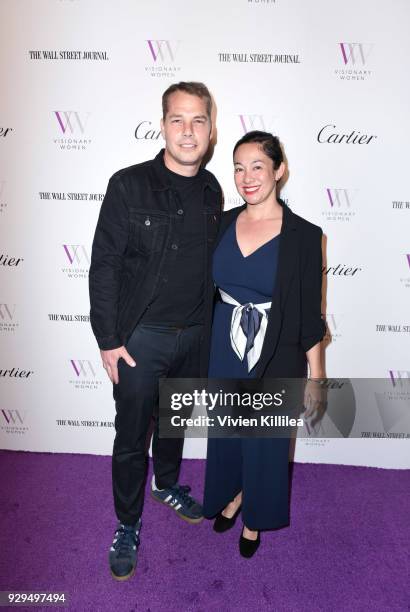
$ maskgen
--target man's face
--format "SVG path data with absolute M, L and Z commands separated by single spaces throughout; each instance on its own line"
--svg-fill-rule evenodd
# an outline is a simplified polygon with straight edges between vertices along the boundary
M 161 119 L 161 132 L 165 140 L 166 146 L 164 158 L 165 164 L 170 170 L 180 174 L 189 176 L 197 173 L 201 162 L 209 146 L 211 130 L 211 121 L 207 114 L 205 100 L 198 97 L 178 90 L 168 97 L 168 109 L 165 119 Z

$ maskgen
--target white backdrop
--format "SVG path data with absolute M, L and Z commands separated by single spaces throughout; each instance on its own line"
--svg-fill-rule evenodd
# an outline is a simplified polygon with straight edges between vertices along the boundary
M 87 282 L 91 244 L 101 202 L 109 177 L 118 169 L 153 157 L 163 145 L 158 131 L 163 89 L 178 80 L 202 80 L 210 87 L 217 104 L 217 146 L 208 168 L 216 174 L 224 189 L 227 208 L 240 204 L 232 178 L 231 153 L 234 142 L 249 129 L 268 129 L 281 137 L 289 163 L 289 178 L 281 194 L 295 212 L 322 226 L 326 237 L 325 313 L 332 340 L 326 349 L 328 376 L 391 378 L 391 395 L 402 393 L 399 380 L 409 377 L 410 195 L 407 146 L 410 136 L 408 109 L 410 89 L 406 59 L 410 56 L 408 29 L 410 6 L 407 0 L 347 0 L 343 3 L 320 0 L 141 1 L 137 0 L 1 0 L 0 217 L 1 234 L 0 253 L 0 447 L 9 449 L 110 454 L 112 448 L 114 405 L 88 321 L 89 306 Z M 408 440 L 372 439 L 297 441 L 295 460 L 404 468 L 410 466 Z M 187 440 L 185 457 L 204 457 L 204 440 Z M 394 431 L 404 431 L 396 418 Z

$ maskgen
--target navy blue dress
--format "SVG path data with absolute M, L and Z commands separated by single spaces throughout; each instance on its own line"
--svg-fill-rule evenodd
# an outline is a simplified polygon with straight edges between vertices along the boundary
M 289 439 L 272 439 L 234 438 L 230 439 L 208 438 L 208 445 L 204 501 L 204 515 L 210 519 L 223 509 L 242 490 L 242 515 L 244 524 L 251 529 L 259 530 L 276 528 L 288 524 L 288 463 Z M 280 235 L 270 240 L 248 256 L 243 256 L 236 239 L 236 219 L 227 229 L 215 251 L 213 263 L 213 277 L 216 286 L 222 289 L 241 304 L 249 302 L 259 304 L 271 301 L 275 282 L 280 242 Z M 217 302 L 215 306 L 212 333 L 208 378 L 252 378 L 256 367 L 248 373 L 246 356 L 242 362 L 232 348 L 230 340 L 230 328 L 233 306 L 222 302 Z

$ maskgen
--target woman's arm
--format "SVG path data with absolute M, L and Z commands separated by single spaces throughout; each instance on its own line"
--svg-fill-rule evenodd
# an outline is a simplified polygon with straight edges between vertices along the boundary
M 324 358 L 321 341 L 325 333 L 325 324 L 321 315 L 322 262 L 322 230 L 318 227 L 315 234 L 309 239 L 308 252 L 306 256 L 306 263 L 302 279 L 302 343 L 305 350 L 309 369 L 308 377 L 304 394 L 305 418 L 311 418 L 320 419 L 324 412 L 326 405 L 326 389 L 316 380 L 325 378 Z
M 307 351 L 306 356 L 308 361 L 309 369 L 309 378 L 318 379 L 325 378 L 325 370 L 323 362 L 322 344 L 319 342 Z
M 325 335 L 326 327 L 321 315 L 322 264 L 322 231 L 318 226 L 314 226 L 305 238 L 306 242 L 303 254 L 303 267 L 301 281 L 301 344 L 306 354 L 308 360 L 310 373 L 310 377 L 322 377 L 323 369 L 320 342 Z

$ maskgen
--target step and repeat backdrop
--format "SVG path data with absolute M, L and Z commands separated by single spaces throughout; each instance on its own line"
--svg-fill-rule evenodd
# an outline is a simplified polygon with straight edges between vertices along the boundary
M 111 454 L 114 411 L 111 386 L 102 367 L 89 322 L 88 274 L 93 233 L 108 180 L 117 169 L 154 157 L 163 144 L 159 129 L 162 92 L 173 82 L 198 79 L 208 85 L 216 101 L 216 145 L 208 167 L 223 185 L 226 209 L 242 204 L 233 186 L 232 145 L 246 132 L 256 128 L 271 131 L 281 138 L 290 170 L 281 194 L 293 211 L 324 228 L 324 315 L 327 321 L 326 356 L 328 377 L 387 379 L 391 387 L 373 398 L 375 431 L 362 431 L 362 436 L 297 440 L 294 460 L 401 468 L 410 467 L 408 413 L 403 406 L 410 370 L 410 197 L 408 144 L 410 139 L 408 115 L 410 88 L 406 59 L 410 54 L 408 31 L 410 6 L 407 0 L 370 0 L 335 2 L 324 0 L 191 0 L 154 0 L 2 0 L 0 7 L 1 30 L 0 191 L 0 446 L 5 449 Z M 185 444 L 185 457 L 204 457 L 206 441 L 190 439 Z

